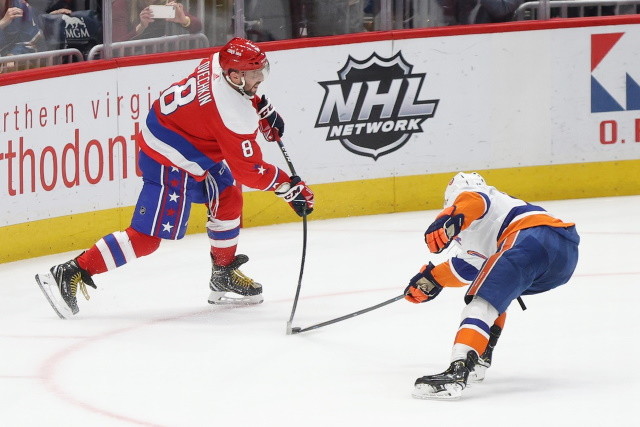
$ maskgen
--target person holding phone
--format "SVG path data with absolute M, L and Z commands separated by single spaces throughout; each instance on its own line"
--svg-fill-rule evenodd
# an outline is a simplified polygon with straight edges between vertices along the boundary
M 199 33 L 203 28 L 202 21 L 185 9 L 182 3 L 175 1 L 153 0 L 113 0 L 113 32 L 112 37 L 114 42 L 157 37 L 174 34 Z M 175 13 L 173 18 L 159 18 L 155 17 L 151 5 L 162 5 L 172 7 Z
M 34 20 L 35 12 L 26 0 L 0 0 L 0 56 L 21 54 L 37 52 L 42 38 L 42 34 L 39 27 Z

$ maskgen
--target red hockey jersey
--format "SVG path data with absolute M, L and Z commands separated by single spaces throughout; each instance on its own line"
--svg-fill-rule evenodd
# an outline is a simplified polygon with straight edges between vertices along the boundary
M 261 150 L 256 140 L 259 118 L 256 111 L 258 96 L 248 100 L 229 85 L 222 74 L 218 64 L 218 53 L 203 60 L 191 75 L 167 88 L 154 103 L 142 131 L 141 149 L 161 164 L 178 167 L 199 180 L 204 179 L 207 170 L 217 162 L 226 161 L 236 180 L 242 184 L 259 190 L 273 190 L 276 185 L 289 180 L 289 176 L 277 167 L 264 161 Z

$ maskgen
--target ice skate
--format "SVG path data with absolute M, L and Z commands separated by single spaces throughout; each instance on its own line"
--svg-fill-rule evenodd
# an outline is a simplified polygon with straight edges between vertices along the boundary
M 466 385 L 469 374 L 476 364 L 479 359 L 474 351 L 469 351 L 466 360 L 461 359 L 453 362 L 447 370 L 439 374 L 421 377 L 416 380 L 412 397 L 420 399 L 433 399 L 454 400 L 460 398 Z
M 471 371 L 470 371 L 468 379 L 468 383 L 479 383 L 483 381 L 486 375 L 486 371 L 491 365 L 491 360 L 480 357 L 477 363 Z
M 491 365 L 492 361 L 492 354 L 502 330 L 499 326 L 493 325 L 490 330 L 490 338 L 486 349 L 478 359 L 477 363 L 470 372 L 468 380 L 469 383 L 478 383 L 483 381 L 485 377 L 486 371 Z
M 75 259 L 51 268 L 49 272 L 42 274 L 37 274 L 35 277 L 37 283 L 52 307 L 59 317 L 63 319 L 70 318 L 79 312 L 76 296 L 78 287 L 88 301 L 89 296 L 86 285 L 97 288 L 88 272 L 79 267 Z
M 263 302 L 262 291 L 262 286 L 244 274 L 239 270 L 240 266 L 248 261 L 247 255 L 238 254 L 229 266 L 219 266 L 212 262 L 212 275 L 210 281 L 210 287 L 211 291 L 208 300 L 209 304 L 228 305 L 251 305 L 258 304 Z

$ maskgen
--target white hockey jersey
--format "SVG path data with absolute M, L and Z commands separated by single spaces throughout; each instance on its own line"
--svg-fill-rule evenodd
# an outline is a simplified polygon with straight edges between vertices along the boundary
M 486 259 L 498 251 L 503 241 L 511 234 L 519 230 L 538 226 L 567 227 L 574 225 L 573 223 L 566 223 L 555 217 L 539 206 L 534 205 L 508 195 L 491 186 L 486 186 L 479 191 L 465 191 L 459 194 L 454 201 L 455 214 L 464 214 L 462 230 L 451 244 L 456 254 L 447 261 L 436 266 L 432 272 L 436 280 L 443 286 L 464 286 L 470 284 L 475 278 Z

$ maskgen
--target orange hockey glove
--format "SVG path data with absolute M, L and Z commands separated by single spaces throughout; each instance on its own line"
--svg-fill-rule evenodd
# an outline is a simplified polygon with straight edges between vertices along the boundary
M 432 300 L 439 294 L 443 287 L 436 281 L 431 272 L 435 268 L 431 261 L 428 265 L 424 265 L 419 273 L 413 277 L 404 292 L 405 296 L 405 299 L 413 303 L 420 303 Z
M 429 226 L 424 235 L 426 244 L 432 253 L 441 253 L 461 231 L 464 220 L 464 215 L 462 214 L 454 215 L 455 209 L 455 205 L 442 211 L 433 223 Z

